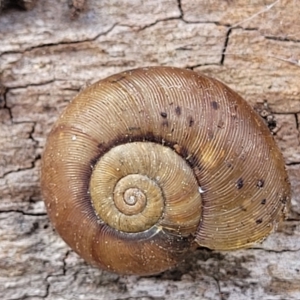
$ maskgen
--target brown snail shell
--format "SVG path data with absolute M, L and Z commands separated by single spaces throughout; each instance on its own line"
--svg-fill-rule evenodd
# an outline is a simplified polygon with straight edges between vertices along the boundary
M 267 127 L 260 118 L 242 98 L 219 81 L 188 70 L 168 67 L 151 67 L 132 70 L 111 76 L 88 87 L 71 102 L 54 126 L 48 138 L 42 162 L 41 186 L 49 216 L 57 231 L 72 248 L 87 261 L 104 269 L 123 274 L 151 274 L 158 273 L 175 265 L 191 247 L 198 245 L 219 250 L 226 250 L 247 247 L 265 238 L 285 216 L 290 200 L 290 188 L 282 156 Z

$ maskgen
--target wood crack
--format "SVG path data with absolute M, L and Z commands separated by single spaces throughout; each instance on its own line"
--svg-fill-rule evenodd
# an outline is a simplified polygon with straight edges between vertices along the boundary
M 25 48 L 24 50 L 20 51 L 8 51 L 0 52 L 0 57 L 5 55 L 16 54 L 22 54 L 33 51 L 37 49 L 39 49 L 55 47 L 63 45 L 72 45 L 83 44 L 88 42 L 92 42 L 96 40 L 101 36 L 104 36 L 110 33 L 117 25 L 117 23 L 115 23 L 106 31 L 102 33 L 98 34 L 97 34 L 93 37 L 88 39 L 80 40 L 76 41 L 68 42 L 61 41 L 56 43 L 46 43 L 41 45 Z

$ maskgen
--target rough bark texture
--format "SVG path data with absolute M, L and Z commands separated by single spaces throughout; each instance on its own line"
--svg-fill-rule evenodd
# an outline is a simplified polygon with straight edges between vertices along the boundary
M 201 299 L 226 300 L 267 299 L 271 300 L 300 299 L 300 155 L 299 132 L 300 104 L 300 32 L 299 3 L 295 0 L 230 0 L 226 1 L 208 0 L 133 0 L 72 1 L 62 0 L 52 1 L 40 0 L 32 11 L 5 10 L 0 16 L 0 228 L 0 299 L 8 299 Z M 119 71 L 147 65 L 170 65 L 202 71 L 223 81 L 238 92 L 266 117 L 285 158 L 293 190 L 292 208 L 287 221 L 263 243 L 251 249 L 231 252 L 218 252 L 201 249 L 192 254 L 175 269 L 154 277 L 120 276 L 99 270 L 85 264 L 61 239 L 52 229 L 46 214 L 39 187 L 39 173 L 40 159 L 47 134 L 51 126 L 62 110 L 84 85 Z

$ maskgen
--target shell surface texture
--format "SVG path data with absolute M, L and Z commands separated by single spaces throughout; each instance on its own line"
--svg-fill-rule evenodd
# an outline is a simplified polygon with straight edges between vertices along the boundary
M 55 228 L 67 244 L 88 262 L 103 269 L 122 274 L 150 275 L 158 273 L 172 267 L 182 260 L 188 251 L 199 246 L 217 250 L 228 250 L 248 247 L 263 240 L 285 217 L 290 204 L 290 187 L 282 156 L 267 127 L 254 110 L 238 95 L 219 81 L 189 70 L 167 67 L 150 67 L 132 70 L 111 76 L 86 88 L 69 104 L 50 132 L 42 159 L 41 186 L 48 214 Z

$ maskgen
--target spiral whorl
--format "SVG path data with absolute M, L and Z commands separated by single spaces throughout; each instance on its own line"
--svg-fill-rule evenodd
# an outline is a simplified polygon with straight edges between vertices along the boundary
M 90 186 L 92 202 L 97 213 L 102 220 L 112 228 L 126 232 L 141 232 L 153 226 L 161 227 L 167 230 L 173 231 L 177 234 L 186 236 L 195 232 L 200 220 L 201 212 L 201 199 L 196 179 L 186 161 L 168 147 L 149 142 L 133 142 L 114 147 L 98 160 L 93 171 Z

